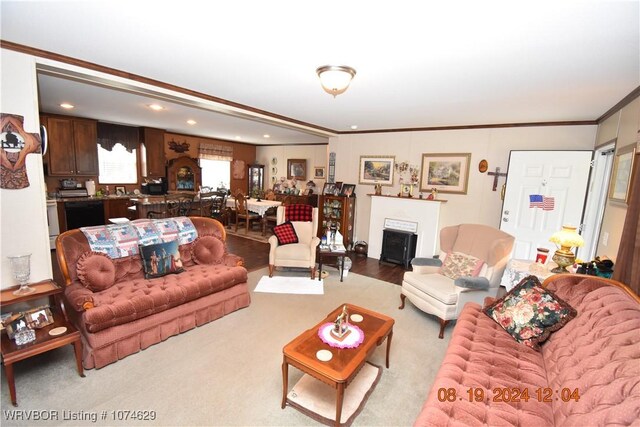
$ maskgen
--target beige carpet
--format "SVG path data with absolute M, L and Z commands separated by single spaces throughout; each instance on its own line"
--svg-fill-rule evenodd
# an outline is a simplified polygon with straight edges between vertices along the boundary
M 342 284 L 334 273 L 324 280 L 324 295 L 300 295 L 253 293 L 251 306 L 223 318 L 170 339 L 101 369 L 86 371 L 86 379 L 77 376 L 71 345 L 14 365 L 19 409 L 25 411 L 56 411 L 59 421 L 7 421 L 13 409 L 3 371 L 0 422 L 3 426 L 18 425 L 141 425 L 179 426 L 196 425 L 227 426 L 303 426 L 320 424 L 290 407 L 280 408 L 282 393 L 282 347 L 302 331 L 314 325 L 342 303 L 348 302 L 381 312 L 396 319 L 388 369 L 383 368 L 380 380 L 352 426 L 409 426 L 414 422 L 431 387 L 447 346 L 452 328 L 447 328 L 444 341 L 437 339 L 439 327 L 437 321 L 409 304 L 404 310 L 398 310 L 400 288 L 395 285 L 351 273 Z M 155 411 L 155 421 L 117 420 L 124 410 Z M 376 365 L 385 366 L 385 345 L 376 349 L 369 360 Z M 252 290 L 267 269 L 261 269 L 248 274 Z M 289 384 L 296 384 L 303 374 L 296 369 L 289 368 Z M 88 418 L 94 414 L 99 418 L 95 424 Z M 64 416 L 85 419 L 63 421 Z

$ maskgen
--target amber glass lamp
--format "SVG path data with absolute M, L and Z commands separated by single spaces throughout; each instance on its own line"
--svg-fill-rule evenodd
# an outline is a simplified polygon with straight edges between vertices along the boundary
M 550 271 L 554 273 L 569 273 L 566 267 L 573 264 L 575 261 L 575 255 L 571 249 L 575 247 L 581 247 L 584 243 L 584 239 L 579 235 L 574 226 L 564 225 L 561 230 L 553 234 L 549 240 L 557 245 L 560 248 L 554 252 L 552 259 L 558 266 Z

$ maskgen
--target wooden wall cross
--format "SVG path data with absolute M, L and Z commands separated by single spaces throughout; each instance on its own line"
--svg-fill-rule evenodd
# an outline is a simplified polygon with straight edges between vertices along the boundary
M 493 186 L 492 191 L 496 191 L 497 189 L 498 178 L 502 176 L 506 177 L 507 175 L 507 173 L 500 173 L 500 167 L 496 167 L 496 168 L 495 172 L 489 172 L 486 174 L 494 176 Z

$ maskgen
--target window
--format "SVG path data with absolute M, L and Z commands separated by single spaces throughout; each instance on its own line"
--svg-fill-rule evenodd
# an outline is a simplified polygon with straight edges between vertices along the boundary
M 102 184 L 133 184 L 137 183 L 137 150 L 133 149 L 129 151 L 120 143 L 116 143 L 111 150 L 106 150 L 99 144 L 97 145 L 98 151 L 99 175 L 99 182 Z
M 215 189 L 219 187 L 230 188 L 230 161 L 224 160 L 212 160 L 200 158 L 200 165 L 202 169 L 202 187 L 209 187 Z

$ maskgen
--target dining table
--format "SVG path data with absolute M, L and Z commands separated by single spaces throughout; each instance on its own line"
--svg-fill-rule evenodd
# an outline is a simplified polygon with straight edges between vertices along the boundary
M 263 217 L 268 209 L 274 207 L 280 206 L 283 202 L 272 200 L 266 200 L 260 199 L 250 198 L 245 200 L 246 205 L 248 211 L 253 212 Z M 230 208 L 235 208 L 235 197 L 228 197 L 226 202 L 226 206 Z

